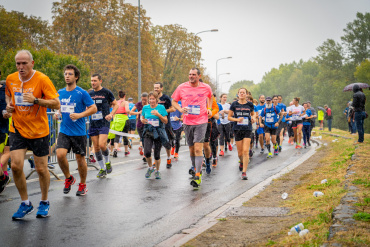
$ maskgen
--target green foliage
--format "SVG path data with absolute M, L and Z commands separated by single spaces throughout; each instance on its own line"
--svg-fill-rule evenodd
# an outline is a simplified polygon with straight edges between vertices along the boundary
M 32 54 L 35 62 L 34 69 L 41 72 L 45 74 L 50 78 L 57 90 L 65 87 L 64 74 L 63 68 L 68 64 L 72 64 L 76 65 L 79 69 L 81 73 L 81 77 L 77 85 L 85 89 L 90 88 L 90 70 L 88 66 L 84 62 L 80 61 L 77 57 L 69 55 L 59 55 L 54 52 L 44 49 L 36 50 L 30 47 L 25 46 L 21 49 L 28 49 Z M 14 58 L 17 51 L 15 50 L 10 50 L 4 55 L 2 63 L 0 64 L 0 68 L 3 74 L 4 78 L 10 74 L 16 72 L 16 68 Z
M 356 67 L 356 70 L 354 74 L 358 82 L 361 82 L 370 84 L 370 60 L 368 59 L 367 59 L 362 62 L 361 63 L 360 65 Z
M 340 183 L 340 180 L 339 179 L 335 179 L 333 180 L 329 179 L 326 183 L 315 185 L 311 185 L 307 187 L 307 189 L 320 190 L 322 190 L 333 185 L 336 185 Z
M 356 179 L 351 183 L 359 185 L 364 185 L 366 188 L 370 187 L 370 180 L 368 179 Z
M 247 90 L 251 91 L 254 85 L 255 85 L 253 81 L 245 80 L 241 80 L 243 81 L 238 81 L 232 84 L 232 85 L 229 90 L 228 99 L 229 102 L 232 102 L 233 99 L 236 98 L 237 93 L 240 88 L 247 88 Z
M 365 212 L 360 212 L 355 214 L 354 213 L 353 218 L 356 220 L 368 222 L 370 221 L 370 214 Z

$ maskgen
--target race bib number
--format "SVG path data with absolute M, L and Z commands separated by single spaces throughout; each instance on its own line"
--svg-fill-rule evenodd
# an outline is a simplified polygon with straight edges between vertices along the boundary
M 95 104 L 101 104 L 102 102 L 102 100 L 95 100 Z
M 298 120 L 299 119 L 299 115 L 297 114 L 293 114 L 291 118 L 293 121 Z
M 237 125 L 249 125 L 249 118 L 248 117 L 244 117 L 242 121 L 241 122 L 237 122 Z
M 62 113 L 66 113 L 69 114 L 74 113 L 74 107 L 75 109 L 74 103 L 62 103 L 61 106 L 61 111 Z
M 188 105 L 188 113 L 194 115 L 200 115 L 200 105 Z
M 35 105 L 33 103 L 25 102 L 24 103 L 23 97 L 23 93 L 17 92 L 14 93 L 15 101 L 15 105 L 18 106 L 31 106 Z
M 175 120 L 175 118 L 176 117 L 172 116 L 170 117 L 170 121 L 177 121 L 179 120 Z
M 271 113 L 267 113 L 266 116 L 265 121 L 268 123 L 273 123 L 274 122 L 274 118 Z
M 92 118 L 92 120 L 99 120 L 103 119 L 103 115 L 101 111 L 99 111 L 97 112 L 91 116 Z
M 155 127 L 159 127 L 159 119 L 148 119 L 148 123 Z

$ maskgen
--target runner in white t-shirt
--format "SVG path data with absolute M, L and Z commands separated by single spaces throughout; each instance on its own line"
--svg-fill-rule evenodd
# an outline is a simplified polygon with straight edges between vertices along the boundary
M 302 136 L 302 130 L 303 124 L 302 117 L 305 113 L 305 110 L 303 106 L 298 104 L 300 103 L 299 102 L 300 98 L 296 97 L 293 100 L 293 105 L 289 107 L 289 113 L 288 111 L 291 121 L 292 119 L 292 126 L 294 133 L 294 138 L 296 143 L 296 147 L 294 147 L 300 149 L 303 147 L 299 144 L 301 144 Z
M 226 102 L 227 100 L 227 94 L 222 94 L 220 97 L 223 110 L 219 112 L 220 116 L 220 122 L 219 129 L 220 135 L 219 139 L 220 151 L 219 156 L 224 156 L 224 152 L 227 151 L 227 147 L 225 150 L 225 144 L 229 149 L 231 152 L 232 148 L 232 147 L 230 143 L 231 123 L 228 119 L 228 113 L 230 108 L 230 104 Z

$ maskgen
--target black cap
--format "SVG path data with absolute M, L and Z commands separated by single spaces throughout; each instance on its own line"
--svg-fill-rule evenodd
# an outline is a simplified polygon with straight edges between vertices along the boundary
M 272 101 L 272 98 L 271 97 L 267 97 L 266 100 L 267 101 Z

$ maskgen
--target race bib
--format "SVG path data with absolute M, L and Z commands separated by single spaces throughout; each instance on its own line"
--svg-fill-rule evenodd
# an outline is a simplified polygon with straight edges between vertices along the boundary
M 291 120 L 295 121 L 299 119 L 299 115 L 297 114 L 293 114 L 291 118 Z
M 63 113 L 67 113 L 69 114 L 74 113 L 74 107 L 75 109 L 74 103 L 62 103 L 61 106 L 61 112 Z
M 99 120 L 103 119 L 103 115 L 101 111 L 99 111 L 97 112 L 91 116 L 91 119 L 94 120 Z
M 175 120 L 175 118 L 176 117 L 172 116 L 170 117 L 170 121 L 177 121 L 179 120 Z
M 18 106 L 31 106 L 35 105 L 33 103 L 25 102 L 24 103 L 23 97 L 23 93 L 17 92 L 14 93 L 15 101 L 15 105 Z
M 237 125 L 249 125 L 249 118 L 248 117 L 244 117 L 242 121 L 241 122 L 237 122 Z
M 188 105 L 188 113 L 194 115 L 200 115 L 200 105 Z
M 148 123 L 155 127 L 159 127 L 159 119 L 148 119 Z
M 266 116 L 265 121 L 268 123 L 273 123 L 274 122 L 274 118 L 271 113 L 266 113 Z
M 95 100 L 95 104 L 101 104 L 102 102 L 102 100 Z

